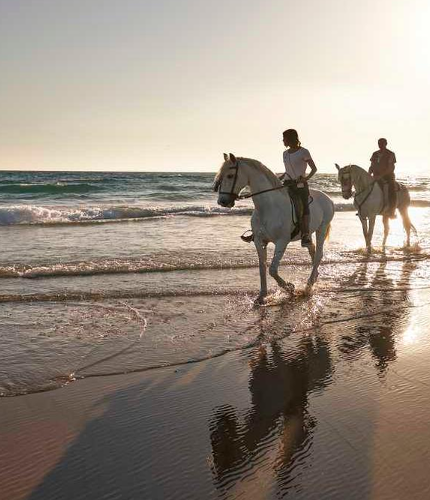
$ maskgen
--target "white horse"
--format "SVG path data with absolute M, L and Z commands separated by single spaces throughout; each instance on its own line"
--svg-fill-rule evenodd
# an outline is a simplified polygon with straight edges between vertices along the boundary
M 254 236 L 254 243 L 258 254 L 261 286 L 257 302 L 261 303 L 267 295 L 267 243 L 272 242 L 275 246 L 274 255 L 268 272 L 277 282 L 280 287 L 290 291 L 294 290 L 294 285 L 285 282 L 278 274 L 278 268 L 287 246 L 290 241 L 294 226 L 292 203 L 287 190 L 276 175 L 259 161 L 241 157 L 237 158 L 232 154 L 228 155 L 224 154 L 224 163 L 215 177 L 214 190 L 219 191 L 218 204 L 224 207 L 233 207 L 236 200 L 242 198 L 239 193 L 245 186 L 250 188 L 255 208 L 251 220 L 251 225 Z M 323 246 L 330 229 L 330 224 L 334 214 L 334 206 L 330 198 L 320 191 L 311 190 L 312 202 L 310 206 L 310 233 L 316 232 L 316 251 L 314 245 L 308 249 L 313 262 L 312 271 L 307 283 L 309 290 L 317 280 L 319 264 L 323 255 Z M 301 235 L 297 235 L 293 240 L 298 240 Z
M 356 165 L 351 165 L 341 168 L 336 164 L 338 171 L 338 179 L 342 187 L 342 194 L 345 199 L 349 199 L 353 195 L 352 188 L 355 188 L 354 201 L 354 206 L 357 210 L 362 226 L 368 252 L 371 252 L 371 244 L 374 228 L 376 216 L 383 215 L 384 233 L 382 246 L 385 247 L 386 242 L 389 232 L 389 216 L 384 213 L 384 198 L 382 190 L 379 184 L 372 178 L 370 174 L 360 167 Z M 411 228 L 416 234 L 416 230 L 409 219 L 408 210 L 410 203 L 410 198 L 408 190 L 403 184 L 398 183 L 399 187 L 397 194 L 397 208 L 400 212 L 407 237 L 406 245 L 410 247 L 410 236 Z

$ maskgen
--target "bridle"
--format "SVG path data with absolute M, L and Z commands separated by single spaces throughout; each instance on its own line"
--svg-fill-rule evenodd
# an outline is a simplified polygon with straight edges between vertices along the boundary
M 233 197 L 235 201 L 239 196 L 238 194 L 234 192 L 234 189 L 236 185 L 238 176 L 239 161 L 236 161 L 236 164 L 229 167 L 229 170 L 235 170 L 233 183 L 230 192 L 224 191 L 219 191 L 219 194 L 229 195 Z M 214 185 L 214 190 L 216 193 L 220 187 L 222 182 L 222 178 L 220 178 Z
M 341 181 L 342 195 L 347 199 L 351 197 L 352 195 L 352 182 L 351 175 L 350 171 L 339 174 L 341 175 Z M 346 182 L 343 181 L 345 180 Z
M 267 189 L 253 193 L 248 194 L 240 195 L 234 191 L 237 181 L 238 176 L 239 160 L 237 160 L 235 165 L 230 166 L 229 169 L 230 170 L 234 169 L 235 170 L 233 183 L 230 191 L 218 191 L 220 187 L 223 179 L 221 178 L 215 182 L 213 188 L 214 192 L 218 192 L 221 194 L 232 196 L 234 201 L 238 199 L 247 199 L 260 194 L 281 189 L 282 189 L 288 186 L 283 185 L 272 188 Z

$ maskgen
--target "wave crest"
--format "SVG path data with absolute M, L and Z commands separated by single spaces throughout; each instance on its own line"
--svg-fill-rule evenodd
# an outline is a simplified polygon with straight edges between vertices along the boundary
M 115 222 L 181 215 L 195 216 L 200 217 L 218 215 L 250 215 L 253 209 L 247 208 L 242 208 L 231 210 L 226 208 L 198 206 L 158 207 L 122 206 L 101 207 L 95 206 L 91 207 L 73 208 L 52 208 L 40 206 L 24 205 L 17 205 L 13 206 L 5 207 L 0 208 L 0 225 L 56 224 L 100 222 Z
M 184 205 L 165 207 L 145 207 L 133 205 L 125 206 L 110 206 L 68 207 L 60 208 L 31 205 L 13 205 L 0 208 L 0 226 L 13 225 L 44 225 L 119 222 L 161 217 L 183 216 L 198 217 L 225 216 L 250 216 L 254 209 L 249 205 L 232 209 L 215 206 L 191 205 Z M 352 203 L 335 203 L 335 211 L 356 211 Z M 430 207 L 430 202 L 425 200 L 413 200 L 411 205 L 417 207 Z

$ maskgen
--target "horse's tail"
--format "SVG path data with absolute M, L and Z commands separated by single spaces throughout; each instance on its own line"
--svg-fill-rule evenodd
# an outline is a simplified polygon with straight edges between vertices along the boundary
M 329 223 L 327 227 L 325 236 L 324 241 L 328 241 L 330 237 L 331 229 L 331 223 Z
M 398 183 L 399 188 L 398 193 L 398 201 L 397 205 L 399 209 L 403 208 L 404 207 L 409 207 L 411 203 L 411 199 L 410 196 L 409 191 L 405 185 L 401 183 Z
M 400 188 L 399 193 L 401 193 L 402 198 L 399 200 L 398 207 L 401 211 L 402 207 L 407 209 L 411 204 L 411 200 L 409 191 L 405 185 L 400 183 L 399 184 Z M 417 230 L 413 224 L 410 221 L 409 217 L 408 217 L 410 225 L 410 229 L 414 232 L 415 236 L 419 236 Z

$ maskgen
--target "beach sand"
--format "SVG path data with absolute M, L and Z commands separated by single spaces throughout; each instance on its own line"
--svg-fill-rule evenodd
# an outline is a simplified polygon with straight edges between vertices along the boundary
M 0 496 L 1 500 L 122 499 L 292 498 L 297 499 L 421 499 L 430 497 L 430 479 L 428 474 L 430 430 L 430 371 L 427 365 L 430 353 L 430 293 L 427 287 L 429 271 L 427 262 L 407 258 L 401 261 L 363 261 L 338 274 L 338 290 L 306 297 L 275 296 L 269 306 L 238 311 L 232 336 L 238 336 L 238 324 L 243 324 L 242 334 L 252 331 L 250 344 L 241 343 L 210 359 L 123 375 L 98 376 L 97 371 L 84 373 L 86 377 L 58 390 L 0 399 Z M 213 316 L 215 325 L 226 306 L 226 296 L 200 297 L 207 321 Z M 139 299 L 140 307 L 145 308 L 145 299 Z M 175 323 L 181 325 L 180 310 Z

